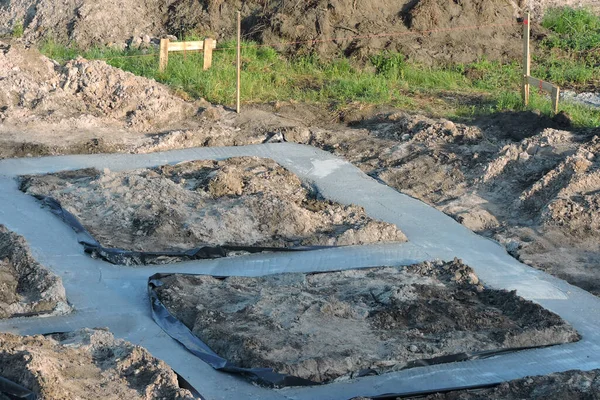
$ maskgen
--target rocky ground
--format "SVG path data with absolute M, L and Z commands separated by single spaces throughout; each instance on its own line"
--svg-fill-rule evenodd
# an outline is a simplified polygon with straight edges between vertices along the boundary
M 64 314 L 70 311 L 65 292 L 61 279 L 39 263 L 31 256 L 29 248 L 23 238 L 0 225 L 0 319 L 23 316 L 58 314 Z
M 578 340 L 578 334 L 556 315 L 510 292 L 484 288 L 472 270 L 458 260 L 451 262 L 424 263 L 402 268 L 375 268 L 313 274 L 292 273 L 253 278 L 244 277 L 214 278 L 210 276 L 171 275 L 162 279 L 163 284 L 155 289 L 160 299 L 169 310 L 219 355 L 240 366 L 249 368 L 270 367 L 279 372 L 319 382 L 326 382 L 343 377 L 349 377 L 361 370 L 370 369 L 381 373 L 401 368 L 412 361 L 459 353 L 561 343 Z
M 19 384 L 32 391 L 42 399 L 135 399 L 146 400 L 173 399 L 190 400 L 196 398 L 187 390 L 179 387 L 177 374 L 163 362 L 153 357 L 144 349 L 122 340 L 115 339 L 109 331 L 85 329 L 73 332 L 46 336 L 18 336 L 4 333 L 0 334 L 0 376 Z M 4 397 L 0 392 L 0 399 L 9 399 L 13 397 Z
M 30 194 L 53 197 L 78 218 L 103 246 L 139 251 L 161 251 L 190 249 L 204 244 L 219 245 L 251 245 L 271 247 L 326 245 L 351 245 L 381 242 L 406 242 L 404 234 L 394 225 L 370 219 L 360 206 L 347 206 L 321 199 L 318 193 L 301 182 L 298 177 L 271 160 L 252 157 L 243 157 L 219 161 L 198 161 L 157 168 L 122 172 L 87 170 L 26 177 L 22 180 L 22 190 Z

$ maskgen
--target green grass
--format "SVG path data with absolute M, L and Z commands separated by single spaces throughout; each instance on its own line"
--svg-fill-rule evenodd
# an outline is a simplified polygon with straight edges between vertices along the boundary
M 551 48 L 560 48 L 566 50 L 582 51 L 594 49 L 600 47 L 600 18 L 588 10 L 584 9 L 574 9 L 569 7 L 550 9 L 544 17 L 541 25 L 550 30 L 551 34 L 544 40 L 544 44 Z
M 12 36 L 15 38 L 20 38 L 23 36 L 24 32 L 24 27 L 22 22 L 18 22 L 13 26 L 12 31 Z
M 428 67 L 408 62 L 399 54 L 385 52 L 362 62 L 345 58 L 324 61 L 315 56 L 286 58 L 271 48 L 244 42 L 242 54 L 242 100 L 247 104 L 290 100 L 321 104 L 338 110 L 359 103 L 363 105 L 389 105 L 438 116 L 462 119 L 495 112 L 524 109 L 520 97 L 521 67 L 517 62 L 504 64 L 483 60 L 472 64 L 441 67 Z M 213 69 L 202 71 L 202 55 L 197 53 L 183 55 L 171 53 L 168 68 L 163 74 L 158 71 L 158 55 L 135 51 L 121 51 L 105 48 L 98 48 L 82 51 L 48 42 L 40 50 L 61 63 L 80 55 L 89 59 L 104 59 L 110 64 L 121 69 L 162 82 L 190 98 L 204 98 L 213 103 L 233 105 L 235 97 L 235 56 L 234 43 L 220 43 L 213 56 Z M 533 60 L 533 76 L 567 86 L 592 85 L 599 75 L 596 67 L 591 67 L 572 58 L 539 57 Z M 577 126 L 600 126 L 600 112 L 583 106 L 561 103 L 560 108 L 570 114 Z M 536 109 L 550 115 L 552 110 L 548 96 L 533 93 L 529 109 Z

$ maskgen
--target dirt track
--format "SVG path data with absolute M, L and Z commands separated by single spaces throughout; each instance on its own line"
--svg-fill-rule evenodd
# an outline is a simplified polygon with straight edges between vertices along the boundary
M 256 278 L 234 277 L 219 279 L 208 276 L 172 275 L 162 279 L 163 284 L 156 289 L 159 297 L 169 310 L 219 355 L 244 368 L 273 368 L 279 372 L 319 382 L 325 382 L 352 375 L 366 369 L 383 372 L 400 369 L 412 361 L 460 353 L 561 343 L 578 340 L 578 335 L 555 315 L 509 292 L 484 288 L 471 268 L 456 260 L 449 263 L 425 263 L 402 268 L 380 268 L 311 274 L 282 274 Z

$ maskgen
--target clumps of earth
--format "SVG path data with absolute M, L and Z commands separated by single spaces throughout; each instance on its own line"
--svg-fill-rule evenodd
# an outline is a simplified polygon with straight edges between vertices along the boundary
M 99 329 L 83 329 L 74 332 L 41 336 L 20 336 L 0 332 L 0 377 L 10 380 L 30 390 L 43 399 L 125 399 L 154 400 L 164 399 L 191 400 L 196 398 L 187 390 L 179 387 L 178 378 L 174 371 L 163 362 L 155 358 L 143 348 L 113 337 L 110 332 Z M 13 397 L 4 397 L 0 392 L 0 399 Z
M 322 55 L 337 53 L 349 55 L 362 55 L 379 53 L 383 50 L 400 50 L 420 62 L 468 62 L 477 60 L 481 55 L 495 59 L 519 56 L 520 28 L 513 18 L 527 8 L 531 9 L 536 20 L 540 19 L 547 7 L 559 5 L 594 5 L 594 0 L 474 0 L 466 2 L 439 0 L 367 1 L 345 0 L 321 0 L 297 3 L 281 2 L 214 0 L 199 1 L 183 0 L 147 0 L 140 2 L 129 0 L 71 0 L 58 6 L 51 0 L 19 0 L 0 3 L 0 35 L 11 35 L 22 29 L 22 41 L 31 44 L 51 39 L 65 44 L 74 43 L 81 47 L 110 46 L 117 48 L 151 46 L 154 39 L 170 34 L 181 37 L 191 32 L 206 34 L 225 41 L 235 38 L 235 24 L 236 12 L 241 9 L 243 20 L 242 26 L 244 35 L 265 43 L 294 42 L 292 46 L 281 46 L 286 50 L 296 52 L 316 51 Z M 460 27 L 491 24 L 495 26 L 479 31 L 452 30 Z M 442 32 L 419 34 L 410 32 L 439 30 Z
M 532 376 L 503 383 L 491 388 L 486 388 L 450 391 L 445 393 L 438 393 L 413 397 L 402 397 L 397 399 L 409 400 L 413 399 L 428 400 L 469 400 L 492 399 L 517 400 L 527 399 L 532 400 L 544 400 L 549 398 L 575 400 L 594 399 L 600 391 L 600 370 L 584 371 L 573 370 L 561 373 L 555 373 L 543 376 Z M 372 399 L 361 397 L 352 400 L 370 400 Z
M 369 131 L 368 135 L 355 134 L 336 143 L 335 152 L 356 163 L 364 170 L 403 192 L 435 206 L 474 231 L 496 238 L 514 255 L 526 263 L 542 269 L 596 294 L 600 293 L 600 276 L 596 268 L 600 259 L 600 237 L 597 229 L 600 224 L 600 163 L 596 156 L 600 147 L 600 141 L 595 130 L 566 131 L 560 129 L 561 119 L 552 120 L 529 112 L 503 114 L 468 125 L 398 114 L 377 117 L 361 126 Z M 322 147 L 331 139 L 324 135 Z M 368 158 L 377 152 L 377 157 Z
M 417 364 L 411 362 L 459 353 L 547 345 L 576 341 L 580 338 L 575 330 L 554 314 L 512 292 L 484 288 L 472 269 L 456 259 L 451 262 L 427 262 L 406 267 L 386 267 L 311 274 L 289 273 L 258 277 L 236 277 L 218 278 L 202 275 L 169 275 L 161 278 L 162 284 L 154 289 L 167 309 L 215 352 L 240 367 L 253 368 L 267 367 L 279 372 L 319 382 L 351 377 L 360 371 L 369 370 L 379 373 L 390 371 Z
M 187 102 L 172 94 L 168 88 L 155 82 L 112 67 L 102 61 L 88 61 L 81 58 L 67 62 L 63 67 L 32 49 L 28 49 L 15 42 L 0 40 L 0 138 L 3 144 L 0 157 L 23 156 L 30 154 L 55 154 L 65 147 L 74 147 L 71 152 L 105 152 L 128 148 L 129 141 L 143 141 L 144 133 L 151 131 L 155 132 L 184 126 L 181 121 L 192 119 L 198 111 L 198 104 Z M 29 132 L 27 144 L 22 143 L 23 132 Z M 124 131 L 140 133 L 125 138 Z M 77 135 L 73 135 L 73 130 L 79 131 Z
M 560 113 L 553 119 L 531 112 L 508 112 L 478 119 L 468 124 L 392 111 L 373 112 L 370 116 L 347 116 L 349 127 L 317 128 L 309 118 L 306 124 L 296 122 L 299 105 L 280 105 L 276 115 L 265 111 L 254 110 L 258 122 L 251 124 L 245 121 L 244 129 L 263 132 L 265 138 L 309 144 L 329 151 L 355 164 L 366 173 L 403 192 L 438 208 L 475 232 L 494 238 L 504 245 L 510 253 L 522 261 L 543 270 L 595 294 L 600 294 L 600 278 L 597 267 L 600 262 L 600 174 L 600 162 L 597 157 L 600 146 L 597 129 L 575 129 L 569 126 L 568 117 Z
M 273 247 L 328 245 L 351 245 L 382 242 L 403 242 L 407 239 L 395 225 L 374 220 L 367 216 L 363 208 L 354 205 L 346 206 L 320 198 L 316 191 L 302 183 L 298 177 L 271 160 L 254 157 L 242 157 L 219 161 L 200 161 L 122 172 L 83 170 L 45 175 L 23 177 L 22 190 L 33 195 L 49 196 L 59 201 L 65 209 L 75 215 L 103 246 L 139 251 L 160 251 L 190 249 L 202 244 L 221 245 L 251 245 Z
M 32 256 L 24 238 L 10 231 L 0 224 L 0 319 L 5 318 L 28 316 L 44 314 L 64 314 L 70 311 L 65 292 L 61 279 L 36 261 Z

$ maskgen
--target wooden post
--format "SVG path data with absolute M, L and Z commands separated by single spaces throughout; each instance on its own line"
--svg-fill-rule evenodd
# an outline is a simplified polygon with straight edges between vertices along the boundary
M 558 107 L 559 101 L 560 91 L 559 87 L 554 87 L 552 91 L 552 95 L 553 109 L 555 114 L 559 113 L 558 112 Z
M 237 84 L 236 97 L 237 95 L 236 104 L 236 111 L 239 115 L 240 111 L 241 89 L 241 13 L 239 10 L 237 13 Z
M 159 71 L 164 73 L 166 69 L 168 64 L 169 39 L 161 39 L 160 44 L 159 65 Z
M 530 88 L 529 85 L 528 78 L 530 75 L 530 13 L 529 11 L 524 15 L 523 25 L 524 23 L 523 32 L 523 46 L 524 50 L 523 59 L 523 81 L 522 94 L 524 105 L 528 107 L 529 101 Z
M 214 40 L 211 38 L 206 38 L 204 41 L 204 47 L 203 52 L 204 50 L 203 70 L 207 70 L 211 67 L 212 63 L 212 58 L 213 46 Z

